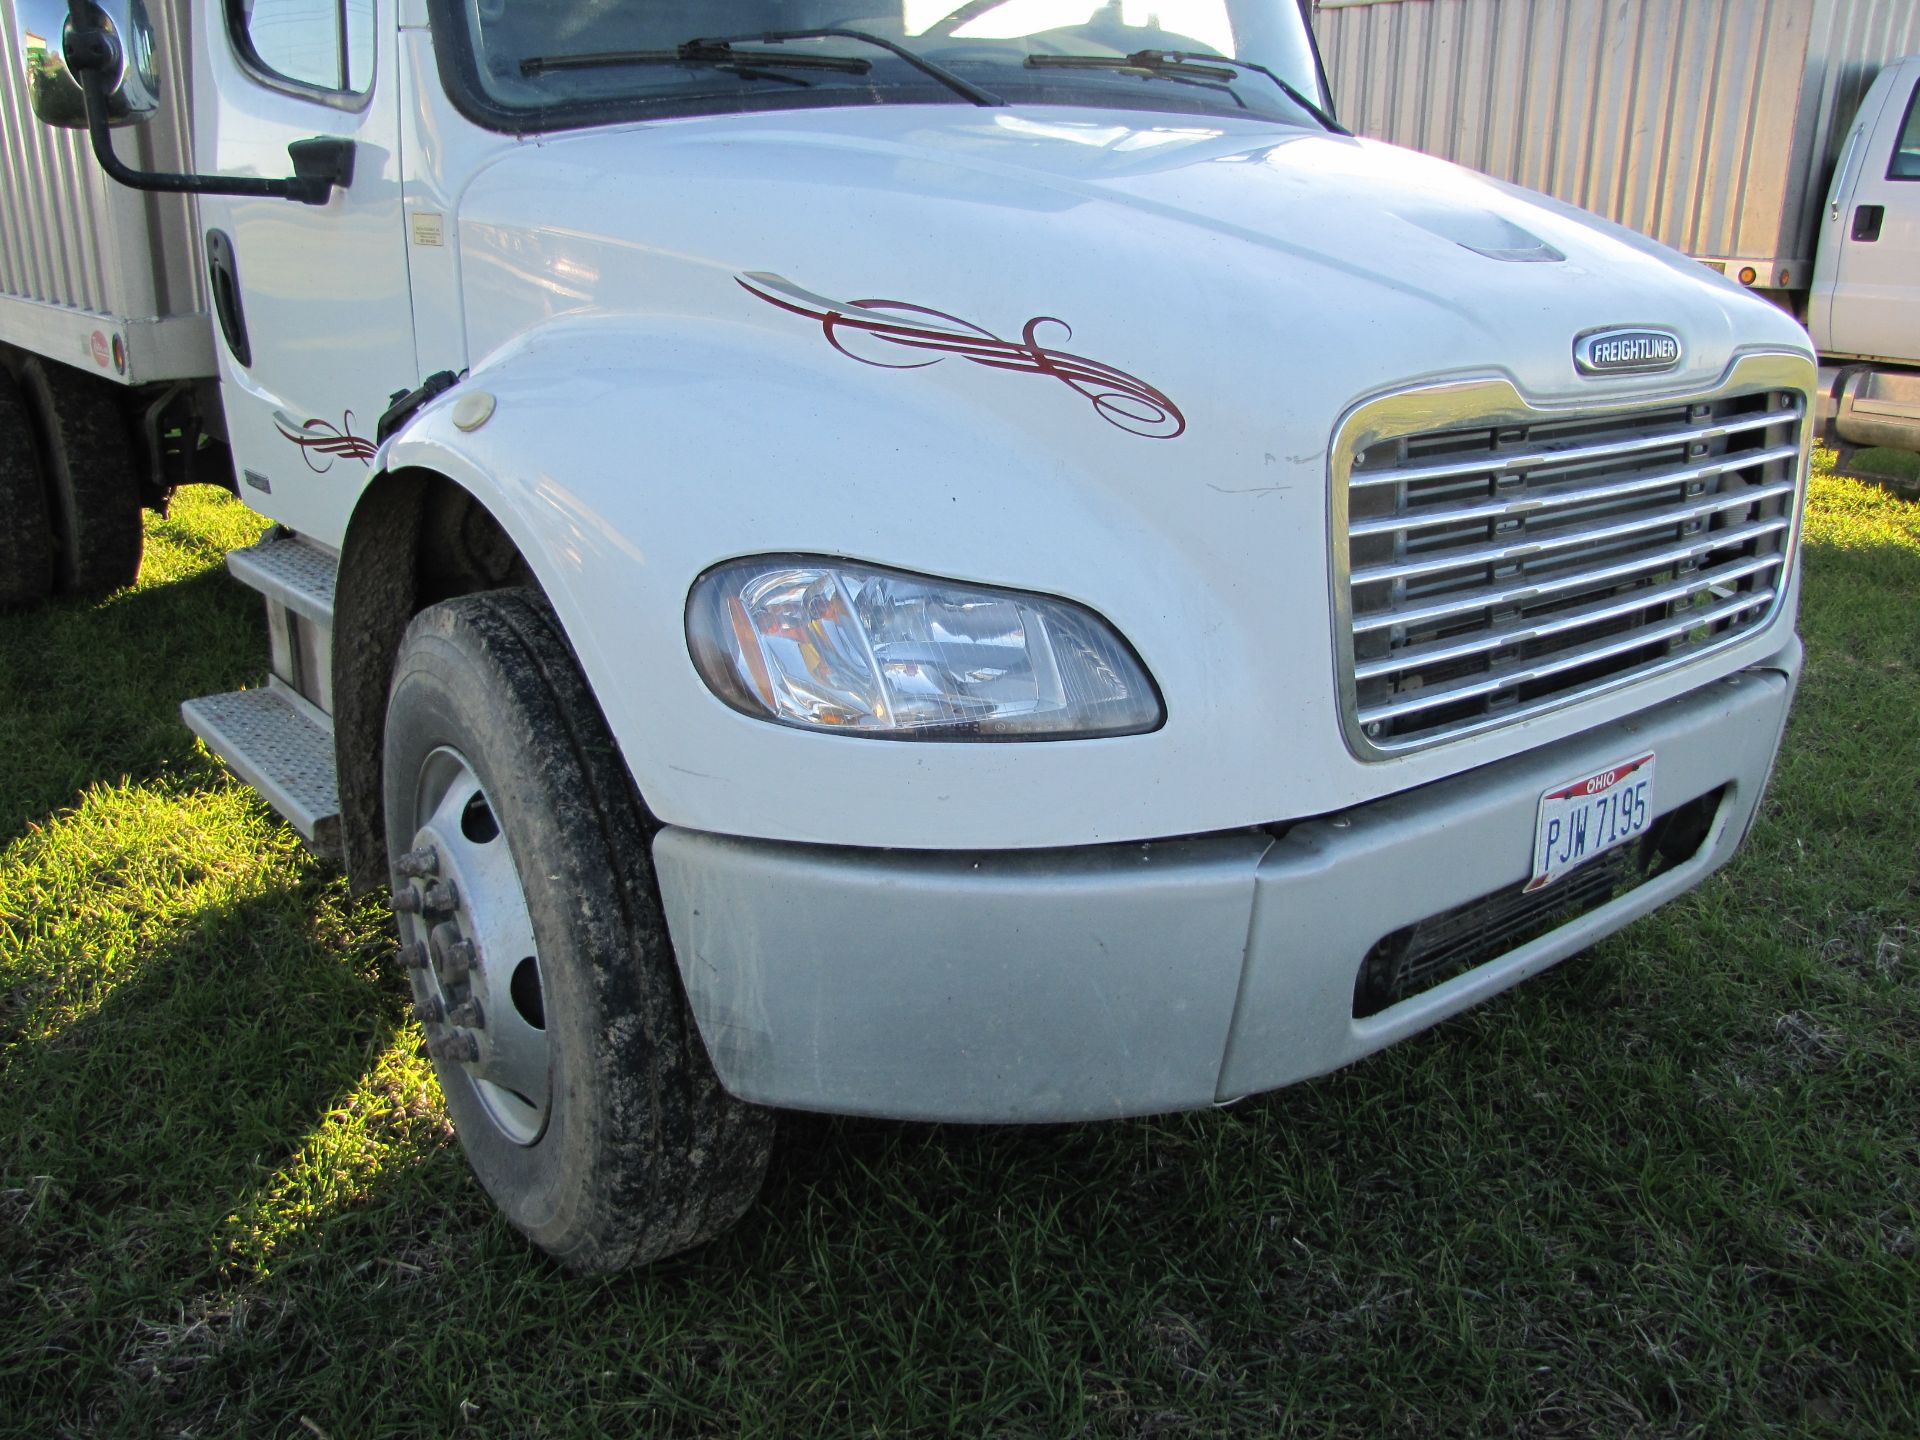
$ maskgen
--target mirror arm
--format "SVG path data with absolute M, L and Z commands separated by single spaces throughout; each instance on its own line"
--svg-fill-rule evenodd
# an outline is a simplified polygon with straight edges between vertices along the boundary
M 69 0 L 76 27 L 66 43 L 66 60 L 82 87 L 92 148 L 97 162 L 110 178 L 131 189 L 169 193 L 216 194 L 289 199 L 314 206 L 328 204 L 333 188 L 350 186 L 353 172 L 354 141 L 334 137 L 317 137 L 288 145 L 295 175 L 285 179 L 213 176 L 136 170 L 124 164 L 113 150 L 107 118 L 109 75 L 121 61 L 118 44 L 101 29 L 82 25 L 81 0 Z

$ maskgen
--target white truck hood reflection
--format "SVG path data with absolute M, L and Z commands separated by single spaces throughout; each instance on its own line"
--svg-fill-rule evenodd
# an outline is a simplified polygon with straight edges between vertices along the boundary
M 1031 107 L 1005 110 L 882 106 L 688 120 L 550 139 L 522 147 L 481 174 L 460 209 L 472 362 L 553 315 L 582 311 L 685 313 L 697 298 L 717 320 L 795 327 L 733 285 L 739 274 L 767 271 L 821 297 L 915 304 L 1013 341 L 1033 317 L 1056 317 L 1074 331 L 1070 349 L 1116 367 L 1171 397 L 1203 435 L 1206 409 L 1239 407 L 1314 377 L 1311 423 L 1321 436 L 1355 395 L 1430 374 L 1499 367 L 1539 399 L 1604 391 L 1573 373 L 1572 336 L 1602 324 L 1662 324 L 1681 332 L 1688 352 L 1677 382 L 1719 375 L 1739 338 L 1804 346 L 1799 329 L 1687 259 L 1545 199 L 1386 145 L 1264 124 Z

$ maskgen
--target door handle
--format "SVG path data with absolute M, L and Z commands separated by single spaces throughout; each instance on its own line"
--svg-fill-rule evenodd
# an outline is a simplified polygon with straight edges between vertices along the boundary
M 1855 241 L 1865 243 L 1875 242 L 1880 238 L 1884 217 L 1884 205 L 1860 205 L 1855 211 L 1851 237 Z
M 208 230 L 205 240 L 212 303 L 225 341 L 236 362 L 245 369 L 251 367 L 251 351 L 242 306 L 233 244 L 228 236 L 220 230 Z
M 1833 188 L 1829 219 L 1836 222 L 1841 218 L 1843 203 L 1850 187 L 1852 169 L 1865 130 L 1862 124 L 1851 132 Z

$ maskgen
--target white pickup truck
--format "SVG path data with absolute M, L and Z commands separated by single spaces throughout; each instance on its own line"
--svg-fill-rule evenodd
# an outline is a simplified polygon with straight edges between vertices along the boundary
M 1796 553 L 1817 381 L 1806 333 L 1781 311 L 1678 254 L 1556 202 L 1341 130 L 1296 0 L 754 0 L 255 0 L 147 11 L 138 0 L 6 0 L 16 257 L 86 253 L 124 310 L 17 283 L 1 313 L 10 599 L 130 576 L 124 507 L 189 479 L 221 479 L 278 526 L 229 566 L 267 599 L 271 677 L 259 688 L 187 702 L 188 724 L 362 887 L 391 884 L 406 971 L 460 1138 L 480 1180 L 521 1231 L 578 1268 L 609 1268 L 686 1248 L 732 1223 L 756 1194 L 775 1108 L 980 1122 L 1084 1120 L 1223 1104 L 1349 1063 L 1532 975 L 1697 884 L 1739 847 L 1763 794 L 1798 676 Z

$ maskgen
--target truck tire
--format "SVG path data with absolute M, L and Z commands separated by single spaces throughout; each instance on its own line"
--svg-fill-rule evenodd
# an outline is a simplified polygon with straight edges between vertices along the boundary
M 21 380 L 42 441 L 41 454 L 52 533 L 55 594 L 101 595 L 132 583 L 139 571 L 143 541 L 142 517 L 134 455 L 116 386 L 62 365 L 30 357 L 21 367 Z
M 10 376 L 0 369 L 0 605 L 13 606 L 36 603 L 50 594 L 53 578 L 53 551 L 45 495 L 27 409 Z
M 758 1195 L 771 1147 L 772 1115 L 729 1096 L 719 1085 L 682 991 L 657 891 L 639 798 L 552 612 L 534 591 L 486 591 L 428 607 L 408 627 L 396 660 L 384 732 L 383 793 L 396 908 L 420 1018 L 457 1133 L 476 1176 L 509 1221 L 540 1247 L 577 1271 L 606 1272 L 694 1247 L 734 1224 Z

